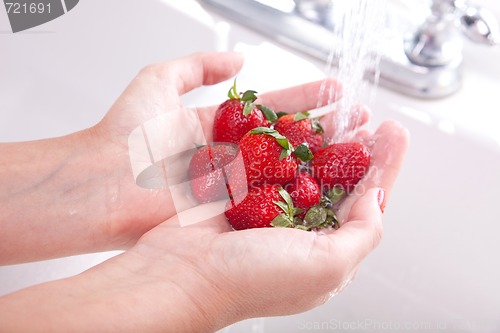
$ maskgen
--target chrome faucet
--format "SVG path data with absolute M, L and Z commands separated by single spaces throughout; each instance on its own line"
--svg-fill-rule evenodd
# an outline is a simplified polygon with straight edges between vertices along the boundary
M 386 50 L 380 55 L 379 72 L 379 84 L 407 95 L 423 98 L 438 98 L 450 95 L 460 88 L 462 80 L 462 57 L 463 35 L 467 36 L 472 41 L 488 45 L 500 45 L 500 34 L 498 22 L 492 13 L 486 9 L 473 6 L 466 0 L 432 0 L 430 14 L 422 25 L 390 42 Z M 337 24 L 332 13 L 335 9 L 334 0 L 294 0 L 293 10 L 280 10 L 272 6 L 272 1 L 260 0 L 240 0 L 236 1 L 218 0 L 197 0 L 203 4 L 209 6 L 228 18 L 253 29 L 310 56 L 325 60 L 330 53 L 333 30 Z M 374 78 L 376 73 L 366 73 L 367 78 Z
M 490 11 L 485 9 L 471 6 L 464 0 L 433 0 L 431 8 L 431 13 L 422 26 L 418 28 L 416 32 L 407 39 L 405 43 L 405 52 L 411 62 L 417 65 L 428 67 L 438 67 L 445 66 L 458 67 L 462 60 L 462 36 L 465 35 L 472 41 L 479 43 L 490 45 L 496 45 L 500 43 L 500 36 L 497 21 Z

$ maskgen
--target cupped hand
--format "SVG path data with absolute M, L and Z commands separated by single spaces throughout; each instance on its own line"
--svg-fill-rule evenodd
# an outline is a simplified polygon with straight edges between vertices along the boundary
M 137 240 L 143 233 L 176 214 L 172 196 L 166 183 L 162 188 L 152 189 L 143 188 L 136 183 L 138 173 L 133 167 L 162 160 L 167 151 L 180 150 L 187 147 L 193 148 L 202 133 L 206 142 L 211 141 L 213 121 L 216 106 L 191 109 L 183 107 L 180 96 L 200 86 L 216 84 L 235 76 L 243 65 L 242 54 L 230 53 L 200 53 L 175 61 L 152 65 L 144 68 L 124 91 L 101 122 L 89 130 L 98 161 L 106 166 L 107 171 L 102 180 L 101 190 L 107 192 L 107 226 L 102 228 L 109 233 L 111 241 L 116 247 L 127 248 Z M 260 95 L 258 102 L 280 111 L 295 112 L 305 111 L 317 107 L 319 93 L 322 82 L 316 82 Z M 336 82 L 329 79 L 327 88 L 339 89 Z M 156 143 L 160 148 L 145 148 L 143 132 L 147 134 L 147 145 L 153 147 Z M 139 144 L 130 139 L 138 133 L 140 138 Z M 144 157 L 138 164 L 134 161 L 137 155 Z M 154 156 L 157 151 L 162 151 L 149 162 L 150 154 Z M 320 106 L 328 101 L 321 101 Z
M 196 309 L 193 323 L 199 323 L 200 327 L 217 329 L 243 319 L 261 316 L 288 315 L 308 310 L 325 302 L 332 294 L 341 290 L 352 278 L 361 262 L 378 244 L 382 235 L 382 215 L 408 145 L 408 135 L 406 130 L 396 122 L 389 121 L 382 124 L 376 132 L 363 138 L 371 141 L 372 160 L 370 170 L 354 192 L 343 202 L 338 213 L 341 224 L 340 229 L 325 233 L 310 232 L 287 228 L 270 228 L 233 231 L 223 215 L 182 228 L 176 215 L 145 234 L 127 254 L 140 259 L 141 274 L 154 285 L 170 284 L 182 296 L 183 302 Z M 160 292 L 151 297 L 165 297 Z
M 102 191 L 108 191 L 108 202 L 104 203 L 108 209 L 107 227 L 102 229 L 109 233 L 111 241 L 118 247 L 126 248 L 132 244 L 145 232 L 175 214 L 171 196 L 167 188 L 159 189 L 145 189 L 137 185 L 131 162 L 131 155 L 134 149 L 129 142 L 131 135 L 144 124 L 166 117 L 170 113 L 184 110 L 180 97 L 191 90 L 204 85 L 212 85 L 231 78 L 239 71 L 243 63 L 243 57 L 236 53 L 199 53 L 174 61 L 150 65 L 141 70 L 113 105 L 102 121 L 88 131 L 93 140 L 98 159 L 109 165 L 107 174 L 103 179 Z M 175 124 L 171 128 L 160 129 L 157 139 L 165 142 L 176 140 L 176 134 L 168 132 L 174 128 L 182 128 L 183 124 Z M 186 128 L 182 133 L 189 135 L 190 128 Z

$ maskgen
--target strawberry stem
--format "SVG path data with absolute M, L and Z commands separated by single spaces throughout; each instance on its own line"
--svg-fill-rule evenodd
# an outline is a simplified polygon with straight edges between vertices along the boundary
M 241 98 L 239 93 L 238 93 L 236 84 L 236 80 L 235 78 L 232 86 L 228 92 L 228 97 L 231 99 L 239 99 Z

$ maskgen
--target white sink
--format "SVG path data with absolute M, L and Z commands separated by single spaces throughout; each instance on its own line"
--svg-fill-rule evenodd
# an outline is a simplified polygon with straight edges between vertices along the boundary
M 384 238 L 378 249 L 364 262 L 354 283 L 324 306 L 296 316 L 248 320 L 226 328 L 223 332 L 292 332 L 341 330 L 376 332 L 385 330 L 400 331 L 410 330 L 476 332 L 500 332 L 500 287 L 500 267 L 498 263 L 500 220 L 497 209 L 500 198 L 500 110 L 498 99 L 500 88 L 499 50 L 466 44 L 465 80 L 463 89 L 449 98 L 435 101 L 419 101 L 379 88 L 373 110 L 372 129 L 384 119 L 397 119 L 410 130 L 411 143 L 407 158 L 386 211 Z M 270 53 L 265 57 L 251 53 L 239 80 L 239 86 L 263 91 L 300 83 L 322 77 L 323 64 L 305 59 L 269 44 L 262 44 L 262 37 L 233 24 L 228 37 L 220 18 L 204 11 L 190 1 L 179 1 L 87 0 L 80 3 L 67 15 L 25 33 L 0 35 L 0 44 L 4 45 L 0 58 L 0 141 L 26 140 L 64 134 L 84 128 L 98 121 L 139 69 L 149 63 L 174 58 L 197 51 L 233 48 L 237 41 L 243 43 L 242 49 L 264 49 Z M 104 253 L 0 268 L 0 295 L 32 284 L 77 273 L 116 253 Z M 184 100 L 189 104 L 209 104 L 218 102 L 224 98 L 228 83 L 190 93 Z M 119 14 L 110 19 L 118 3 L 121 8 Z M 0 31 L 10 30 L 1 20 Z M 192 6 L 186 11 L 174 6 Z

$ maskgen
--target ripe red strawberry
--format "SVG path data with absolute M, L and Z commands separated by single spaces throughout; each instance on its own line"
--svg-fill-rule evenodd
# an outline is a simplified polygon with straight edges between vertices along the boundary
M 256 92 L 252 90 L 247 91 L 241 95 L 236 91 L 236 80 L 228 94 L 229 99 L 222 103 L 218 108 L 214 117 L 213 138 L 213 142 L 229 142 L 237 144 L 244 135 L 253 128 L 260 127 L 270 127 L 271 121 L 275 121 L 277 117 L 273 111 L 261 105 L 255 105 L 256 96 Z
M 349 193 L 359 181 L 367 172 L 370 162 L 370 153 L 367 147 L 357 141 L 350 143 L 343 143 L 333 144 L 322 149 L 315 154 L 311 162 L 312 172 L 313 176 L 318 182 L 324 192 L 329 192 L 335 188 L 339 188 L 347 193 Z
M 288 138 L 293 146 L 297 146 L 303 143 L 307 143 L 310 150 L 314 154 L 320 149 L 322 148 L 323 142 L 323 130 L 317 119 L 309 119 L 309 115 L 306 111 L 301 113 L 284 115 L 279 118 L 274 126 L 277 131 Z
M 236 158 L 238 150 L 236 146 L 232 144 L 217 144 L 204 146 L 198 149 L 191 159 L 189 166 L 189 174 L 192 193 L 195 199 L 200 203 L 214 202 L 228 197 L 227 176 L 223 170 Z
M 284 201 L 279 192 L 280 185 L 267 185 L 266 186 L 253 188 L 249 190 L 247 196 L 238 204 L 234 206 L 232 201 L 228 201 L 225 214 L 230 224 L 237 230 L 252 228 L 270 227 L 273 220 L 282 213 L 281 208 L 274 202 Z
M 299 163 L 298 156 L 303 160 L 307 160 L 313 157 L 306 146 L 301 146 L 296 149 L 290 144 L 287 138 L 281 135 L 276 131 L 269 128 L 259 127 L 248 132 L 240 141 L 240 150 L 246 170 L 247 180 L 249 187 L 255 187 L 267 184 L 275 184 L 284 185 L 293 179 L 297 171 Z
M 232 201 L 227 201 L 225 215 L 235 230 L 241 230 L 251 228 L 276 227 L 287 227 L 308 230 L 323 228 L 336 227 L 337 221 L 334 212 L 321 203 L 316 205 L 309 209 L 304 219 L 302 219 L 298 216 L 302 210 L 294 206 L 293 201 L 290 195 L 285 189 L 278 185 L 267 185 L 260 187 L 256 187 L 249 190 L 245 198 L 239 204 Z
M 237 230 L 252 228 L 275 227 L 295 227 L 294 222 L 294 217 L 297 211 L 294 207 L 290 196 L 280 185 L 267 185 L 260 187 L 256 187 L 249 190 L 246 196 L 240 203 L 236 204 L 229 200 L 226 206 L 225 214 L 230 224 Z
M 298 216 L 303 219 L 310 208 L 321 203 L 321 189 L 316 181 L 309 173 L 304 171 L 299 171 L 296 175 L 294 179 L 284 187 L 290 195 L 293 203 L 295 207 L 301 209 L 302 211 Z

